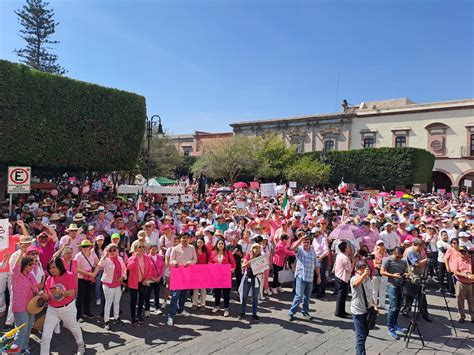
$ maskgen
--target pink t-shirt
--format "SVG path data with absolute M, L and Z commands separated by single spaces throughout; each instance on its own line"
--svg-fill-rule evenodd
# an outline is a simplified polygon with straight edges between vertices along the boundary
M 49 240 L 46 244 L 45 246 L 40 246 L 42 245 L 38 243 L 39 260 L 43 268 L 43 270 L 47 271 L 47 265 L 48 263 L 52 258 L 55 252 L 55 243 L 53 240 Z
M 74 258 L 74 259 L 77 263 L 77 268 L 81 269 L 83 271 L 89 272 L 93 272 L 95 268 L 99 261 L 99 260 L 95 252 L 91 252 L 88 258 L 81 252 L 79 252 Z M 86 276 L 79 273 L 78 272 L 78 277 L 79 279 L 83 279 L 90 280 L 90 277 L 86 277 Z
M 12 309 L 14 313 L 25 312 L 27 308 L 28 302 L 32 299 L 34 295 L 38 290 L 37 283 L 32 273 L 30 273 L 26 277 L 21 271 L 21 265 L 16 265 L 13 270 L 12 285 L 13 296 L 13 300 Z
M 49 301 L 49 305 L 53 307 L 59 307 L 64 306 L 74 301 L 75 297 L 74 292 L 70 297 L 60 296 L 54 297 L 51 291 L 54 289 L 60 289 L 64 292 L 77 288 L 76 276 L 66 271 L 63 275 L 57 276 L 49 276 L 45 284 L 45 290 L 48 294 L 50 296 Z
M 352 270 L 352 266 L 351 261 L 345 254 L 341 253 L 339 253 L 336 258 L 334 270 L 336 278 L 337 277 L 345 282 L 349 282 L 351 276 Z

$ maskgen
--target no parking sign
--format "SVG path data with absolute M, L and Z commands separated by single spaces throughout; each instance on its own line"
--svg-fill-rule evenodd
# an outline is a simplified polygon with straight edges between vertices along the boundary
M 8 193 L 12 194 L 13 193 L 17 194 L 28 193 L 30 192 L 31 182 L 31 167 L 8 167 Z

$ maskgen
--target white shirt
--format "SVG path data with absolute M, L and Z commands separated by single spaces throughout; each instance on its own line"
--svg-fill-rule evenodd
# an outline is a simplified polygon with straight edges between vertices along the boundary
M 447 250 L 449 247 L 449 245 L 447 241 L 444 241 L 440 239 L 440 240 L 437 241 L 437 248 L 444 248 L 445 250 L 445 252 L 443 252 L 439 251 L 438 254 L 438 259 L 437 257 L 438 262 L 443 263 L 445 262 L 445 254 Z
M 465 246 L 468 250 L 473 247 L 474 247 L 473 243 L 469 240 L 468 240 L 465 242 L 464 242 L 460 240 L 459 241 L 459 246 Z
M 153 230 L 151 234 L 148 237 L 148 234 L 145 238 L 147 244 L 149 245 L 153 244 L 157 245 L 160 250 L 160 248 L 159 233 L 155 230 Z
M 380 233 L 380 236 L 383 242 L 384 242 L 385 248 L 389 250 L 393 250 L 395 247 L 400 246 L 400 239 L 398 235 L 395 231 L 390 232 L 390 233 L 385 230 Z

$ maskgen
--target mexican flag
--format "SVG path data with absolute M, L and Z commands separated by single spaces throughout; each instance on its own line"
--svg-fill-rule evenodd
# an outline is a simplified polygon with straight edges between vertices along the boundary
M 285 193 L 285 196 L 283 201 L 282 204 L 282 209 L 284 212 L 284 216 L 288 216 L 289 208 L 290 203 L 289 203 L 288 199 L 288 195 L 286 191 Z
M 341 181 L 339 185 L 338 186 L 338 191 L 341 193 L 346 193 L 347 191 L 347 186 L 344 182 L 342 178 Z

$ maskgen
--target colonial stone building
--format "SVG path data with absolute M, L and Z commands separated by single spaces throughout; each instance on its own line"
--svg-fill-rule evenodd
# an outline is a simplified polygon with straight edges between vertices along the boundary
M 198 157 L 202 155 L 203 151 L 206 149 L 210 149 L 217 144 L 224 144 L 226 139 L 233 137 L 233 132 L 215 133 L 211 133 L 199 131 L 195 131 L 193 134 L 189 134 L 173 135 L 169 137 L 174 143 L 178 152 L 184 155 L 194 156 Z
M 474 180 L 474 99 L 459 100 L 418 104 L 407 98 L 380 101 L 364 102 L 357 105 L 350 105 L 344 100 L 342 113 L 323 114 L 242 122 L 231 124 L 234 133 L 249 136 L 261 135 L 270 132 L 278 134 L 289 144 L 295 144 L 299 152 L 357 149 L 375 147 L 413 147 L 425 149 L 433 153 L 436 158 L 433 174 L 434 185 L 438 189 L 464 188 L 464 180 Z M 422 189 L 431 189 L 431 185 L 422 187 Z

